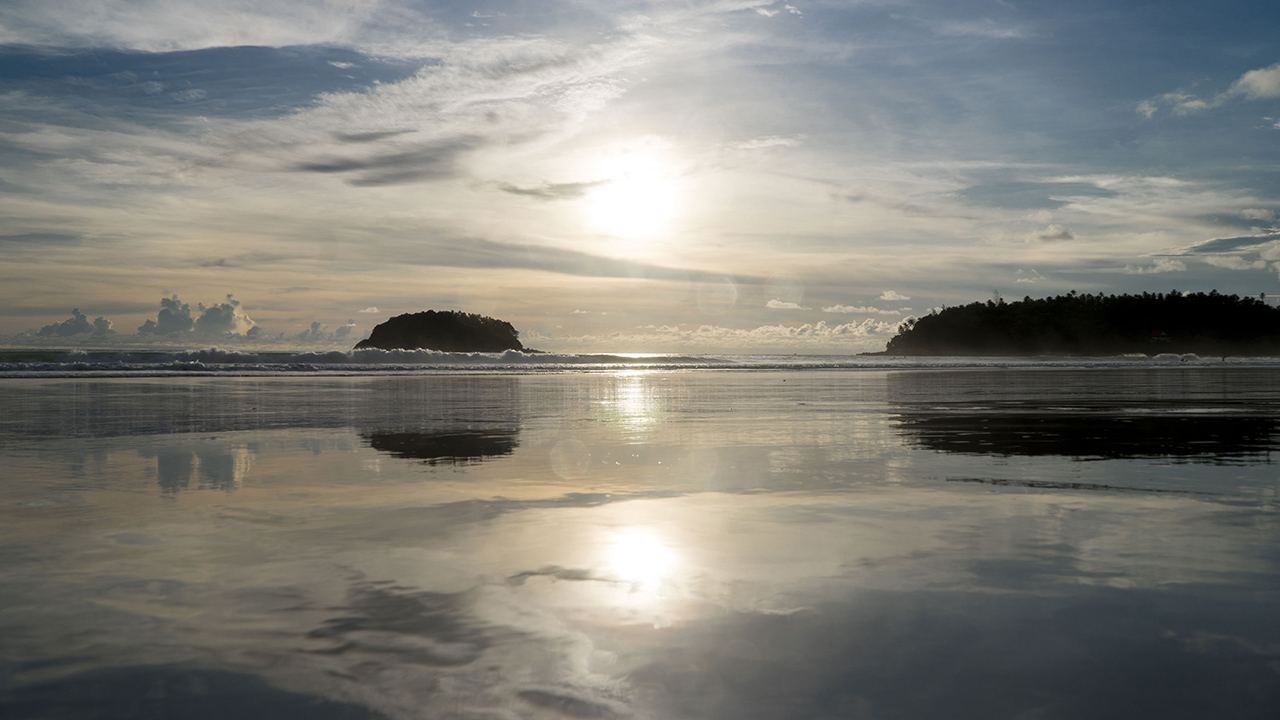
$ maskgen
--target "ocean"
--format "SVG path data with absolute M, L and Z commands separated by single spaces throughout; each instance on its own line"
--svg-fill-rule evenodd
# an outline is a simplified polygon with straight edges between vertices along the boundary
M 747 356 L 451 355 L 436 353 L 250 353 L 213 349 L 189 351 L 0 351 L 0 718 L 587 718 L 789 720 L 812 718 L 1276 718 L 1280 708 L 1280 360 L 1176 356 L 1081 359 Z

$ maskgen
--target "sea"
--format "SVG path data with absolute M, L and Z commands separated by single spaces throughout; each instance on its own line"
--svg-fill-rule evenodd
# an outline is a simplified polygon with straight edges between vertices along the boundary
M 1165 355 L 1103 358 L 901 358 L 880 356 L 451 354 L 424 352 L 257 353 L 209 348 L 193 350 L 0 350 L 0 719 L 348 719 L 555 720 L 591 718 L 650 720 L 1280 718 L 1280 359 Z

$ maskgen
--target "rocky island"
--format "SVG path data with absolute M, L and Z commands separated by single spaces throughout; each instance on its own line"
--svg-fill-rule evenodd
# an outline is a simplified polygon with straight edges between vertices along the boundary
M 378 348 L 387 350 L 398 349 L 425 349 L 449 352 L 503 352 L 508 350 L 527 351 L 518 339 L 519 333 L 510 323 L 485 316 L 454 311 L 428 311 L 398 315 L 376 326 L 368 338 L 358 343 L 356 349 Z
M 1007 303 L 1000 299 L 943 309 L 903 323 L 882 354 L 895 355 L 1112 355 L 1130 353 L 1194 353 L 1204 355 L 1280 355 L 1280 310 L 1260 298 L 1210 293 L 1185 293 L 1174 290 L 1168 293 L 1094 295 L 1071 292 L 1066 295 Z

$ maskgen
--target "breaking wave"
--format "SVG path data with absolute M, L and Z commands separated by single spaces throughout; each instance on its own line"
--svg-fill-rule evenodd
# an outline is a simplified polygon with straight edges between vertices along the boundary
M 1106 367 L 1235 364 L 1280 366 L 1280 358 L 1202 358 L 1194 355 L 1120 356 L 1102 358 L 996 357 L 901 357 L 878 355 L 687 355 L 665 354 L 563 354 L 508 351 L 501 353 L 456 353 L 425 350 L 395 350 L 365 349 L 344 351 L 258 352 L 213 347 L 187 350 L 0 350 L 0 377 L 77 377 L 201 375 L 289 375 L 302 373 L 332 375 L 504 372 L 513 373 L 614 371 L 621 369 L 693 369 L 788 370 L 1022 367 Z

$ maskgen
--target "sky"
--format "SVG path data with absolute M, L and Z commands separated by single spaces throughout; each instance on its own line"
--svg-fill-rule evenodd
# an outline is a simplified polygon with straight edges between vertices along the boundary
M 511 321 L 528 347 L 565 352 L 843 353 L 881 350 L 903 320 L 948 305 L 1076 292 L 1210 291 L 1280 295 L 1280 4 L 1264 2 L 971 2 L 951 0 L 792 1 L 92 0 L 8 0 L 0 5 L 0 345 L 349 346 L 391 315 L 428 309 L 474 312 Z

